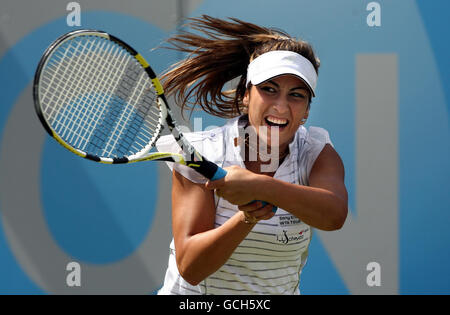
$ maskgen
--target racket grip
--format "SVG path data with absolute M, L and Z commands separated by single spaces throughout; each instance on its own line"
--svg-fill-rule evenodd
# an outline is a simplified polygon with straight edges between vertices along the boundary
M 263 207 L 267 205 L 268 204 L 269 204 L 268 202 L 257 200 L 262 203 Z M 275 213 L 276 213 L 278 208 L 275 206 L 272 207 L 272 212 Z
M 227 173 L 224 169 L 218 166 L 217 165 L 217 169 L 213 176 L 210 180 L 214 181 L 217 180 L 221 179 L 225 177 Z
M 223 168 L 219 167 L 217 167 L 217 169 L 212 178 L 211 179 L 212 181 L 217 180 L 218 180 L 225 177 L 227 173 Z M 262 203 L 263 207 L 270 203 L 267 202 L 258 200 L 253 201 L 251 202 L 259 201 Z M 272 211 L 273 213 L 277 213 L 276 212 L 278 208 L 275 206 L 273 206 Z

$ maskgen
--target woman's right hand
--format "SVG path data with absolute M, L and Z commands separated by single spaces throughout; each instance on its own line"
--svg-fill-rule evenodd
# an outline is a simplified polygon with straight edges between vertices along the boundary
M 271 219 L 275 214 L 272 210 L 274 205 L 268 204 L 264 206 L 263 205 L 261 201 L 254 201 L 250 203 L 245 205 L 238 206 L 239 210 L 243 212 L 247 222 L 252 223 L 257 223 L 258 221 Z

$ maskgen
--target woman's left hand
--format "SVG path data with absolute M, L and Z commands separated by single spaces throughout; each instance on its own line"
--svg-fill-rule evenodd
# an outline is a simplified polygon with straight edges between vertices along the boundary
M 222 179 L 214 181 L 207 181 L 205 185 L 206 188 L 212 190 L 216 189 L 216 194 L 231 203 L 239 206 L 247 204 L 257 199 L 258 183 L 259 175 L 238 166 L 231 166 L 223 169 L 227 170 L 227 175 Z

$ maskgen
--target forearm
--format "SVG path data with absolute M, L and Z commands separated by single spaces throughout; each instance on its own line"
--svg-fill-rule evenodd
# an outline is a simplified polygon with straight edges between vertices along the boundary
M 244 222 L 244 214 L 240 211 L 228 220 L 220 227 L 203 232 L 195 234 L 186 238 L 180 250 L 177 249 L 177 255 L 180 254 L 177 258 L 178 266 L 180 273 L 187 282 L 195 285 L 219 269 L 229 258 L 237 247 L 253 228 L 254 224 L 249 224 Z
M 323 230 L 335 230 L 341 228 L 345 220 L 347 213 L 347 205 L 345 201 L 337 195 L 330 191 L 324 189 L 287 183 L 268 176 L 261 175 L 257 184 L 258 200 L 264 200 L 281 208 L 291 213 L 310 226 Z

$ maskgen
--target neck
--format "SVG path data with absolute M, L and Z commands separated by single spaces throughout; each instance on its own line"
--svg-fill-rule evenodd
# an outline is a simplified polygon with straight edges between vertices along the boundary
M 235 139 L 243 146 L 245 155 L 243 158 L 246 165 L 252 164 L 263 165 L 271 164 L 272 165 L 276 165 L 276 169 L 280 165 L 289 152 L 289 145 L 285 145 L 274 147 L 272 147 L 262 142 L 252 126 L 251 128 L 248 118 L 248 115 L 245 115 L 240 118 L 244 120 L 245 125 L 243 125 L 242 131 L 246 131 L 243 133 L 241 133 L 240 137 Z
M 251 162 L 267 163 L 280 162 L 288 155 L 289 151 L 288 145 L 283 148 L 278 147 L 274 148 L 268 145 L 258 145 L 260 142 L 260 140 L 254 141 L 249 140 L 249 136 L 246 136 L 245 141 L 245 160 Z

